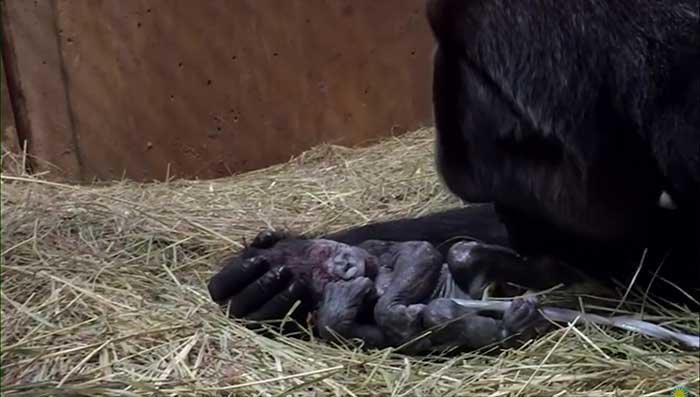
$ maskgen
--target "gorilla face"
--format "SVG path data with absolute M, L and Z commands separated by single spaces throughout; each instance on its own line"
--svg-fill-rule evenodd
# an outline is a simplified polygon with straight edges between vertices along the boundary
M 315 295 L 320 296 L 329 282 L 354 279 L 364 277 L 374 279 L 377 274 L 377 259 L 361 248 L 325 239 L 290 239 L 281 241 L 270 248 L 257 251 L 257 255 L 263 258 L 273 266 L 284 263 L 292 272 L 302 277 Z

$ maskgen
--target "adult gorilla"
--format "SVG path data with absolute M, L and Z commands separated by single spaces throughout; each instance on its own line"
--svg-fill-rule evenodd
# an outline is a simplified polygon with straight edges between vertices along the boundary
M 486 203 L 419 218 L 374 224 L 326 236 L 353 245 L 368 239 L 403 241 L 424 239 L 436 245 L 459 236 L 511 247 L 521 255 L 518 260 L 536 271 L 541 258 L 557 258 L 604 280 L 616 276 L 627 282 L 645 257 L 640 277 L 659 271 L 667 279 L 686 282 L 683 286 L 696 298 L 700 260 L 700 0 L 430 0 L 427 5 L 427 15 L 438 45 L 434 58 L 433 97 L 437 139 L 437 167 L 447 187 L 464 201 Z M 246 305 L 235 312 L 237 316 L 258 319 L 282 316 L 305 291 L 286 271 L 270 270 L 264 261 L 251 261 L 242 266 L 227 266 L 211 280 L 210 291 L 215 301 Z M 493 259 L 484 245 L 474 256 L 476 261 Z M 674 295 L 675 287 L 659 291 L 669 298 Z M 657 277 L 654 286 L 672 285 Z

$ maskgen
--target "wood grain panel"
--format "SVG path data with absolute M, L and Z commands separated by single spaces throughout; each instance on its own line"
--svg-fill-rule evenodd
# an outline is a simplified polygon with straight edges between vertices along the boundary
M 0 62 L 0 128 L 2 132 L 1 141 L 4 148 L 13 153 L 18 154 L 22 152 L 16 127 L 8 88 L 4 67 Z
M 430 123 L 430 59 L 433 43 L 423 13 L 423 0 L 204 0 L 55 0 L 54 14 L 65 92 L 63 98 L 46 96 L 43 105 L 64 115 L 65 132 L 31 127 L 33 140 L 51 145 L 58 138 L 74 136 L 83 180 L 127 177 L 140 180 L 162 179 L 169 176 L 209 178 L 219 177 L 288 160 L 291 156 L 321 142 L 354 145 Z M 20 77 L 23 84 L 31 77 L 46 73 L 37 66 Z M 30 116 L 52 119 L 37 110 L 28 103 Z M 25 4 L 25 0 L 5 0 L 11 4 Z M 42 54 L 54 49 L 40 48 Z
M 16 126 L 20 140 L 27 140 L 28 152 L 35 158 L 42 161 L 32 161 L 30 165 L 34 171 L 49 171 L 54 178 L 82 180 L 79 148 L 76 141 L 69 101 L 66 96 L 66 77 L 58 38 L 60 33 L 56 27 L 55 0 L 4 0 L 0 3 L 2 7 L 3 53 L 10 92 L 12 96 Z

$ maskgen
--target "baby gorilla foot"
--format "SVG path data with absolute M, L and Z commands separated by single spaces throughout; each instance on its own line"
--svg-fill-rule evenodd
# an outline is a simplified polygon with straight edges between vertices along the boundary
M 513 277 L 516 281 L 521 278 L 517 276 L 525 267 L 522 259 L 514 252 L 507 248 L 494 245 L 489 245 L 472 241 L 463 241 L 453 245 L 448 252 L 447 261 L 450 272 L 456 284 L 473 299 L 480 299 L 487 298 L 491 295 L 498 296 L 511 296 L 518 295 L 519 290 L 511 285 L 504 279 Z
M 439 298 L 431 301 L 422 313 L 424 325 L 428 328 L 435 328 L 445 326 L 451 322 L 458 319 L 463 315 L 472 313 L 474 312 L 461 306 L 450 299 L 444 298 Z
M 466 349 L 471 350 L 497 343 L 503 339 L 505 333 L 502 321 L 493 318 L 480 315 L 477 311 L 465 307 L 450 299 L 442 298 L 431 301 L 423 313 L 423 325 L 433 333 L 428 337 L 432 345 L 436 347 Z
M 513 300 L 509 308 L 503 313 L 503 322 L 507 337 L 518 335 L 529 337 L 536 333 L 537 327 L 542 322 L 543 318 L 539 312 L 539 308 L 537 299 L 533 297 L 518 298 Z

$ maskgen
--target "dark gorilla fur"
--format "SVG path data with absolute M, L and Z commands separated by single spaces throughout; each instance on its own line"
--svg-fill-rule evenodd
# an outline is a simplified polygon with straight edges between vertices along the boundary
M 437 43 L 434 59 L 433 92 L 438 169 L 447 187 L 464 201 L 486 203 L 427 216 L 368 225 L 325 236 L 354 246 L 366 240 L 403 241 L 425 241 L 442 248 L 459 236 L 512 248 L 533 264 L 543 255 L 559 259 L 604 281 L 614 276 L 627 283 L 644 256 L 646 263 L 636 284 L 644 287 L 661 263 L 659 274 L 683 287 L 697 301 L 700 263 L 700 0 L 428 0 L 426 13 Z M 278 307 L 303 295 L 289 286 L 292 281 L 260 285 L 260 279 L 270 278 L 264 265 L 227 271 L 219 278 L 230 284 L 226 298 L 232 301 L 255 294 L 262 300 L 278 296 Z M 264 306 L 237 311 L 239 317 L 258 318 L 280 315 Z M 668 192 L 676 204 L 676 210 L 661 209 L 658 203 L 661 192 Z M 679 297 L 675 287 L 655 291 L 670 299 Z M 654 288 L 668 285 L 656 278 Z
M 683 212 L 696 214 L 700 205 L 700 49 L 698 1 L 577 1 L 535 0 L 483 1 L 435 0 L 428 3 L 428 16 L 439 46 L 435 56 L 434 100 L 438 143 L 438 166 L 447 186 L 462 199 L 473 202 L 495 202 L 519 250 L 533 250 L 531 225 L 520 226 L 521 219 L 536 220 L 546 240 L 565 231 L 577 240 L 617 247 L 652 244 L 677 221 L 657 205 L 660 192 L 669 190 Z M 543 244 L 535 242 L 534 250 L 540 251 Z
M 630 276 L 642 257 L 642 249 L 649 248 L 647 259 L 655 266 L 672 250 L 661 272 L 692 290 L 697 287 L 700 252 L 700 4 L 697 0 L 654 1 L 650 0 L 607 1 L 597 0 L 562 1 L 553 0 L 431 0 L 427 6 L 428 18 L 438 44 L 435 55 L 433 96 L 437 134 L 437 166 L 448 189 L 467 202 L 495 202 L 491 215 L 487 209 L 458 211 L 401 224 L 402 233 L 415 240 L 414 233 L 431 234 L 433 243 L 462 234 L 479 237 L 488 242 L 507 245 L 527 256 L 554 255 L 597 276 Z M 350 232 L 360 240 L 370 238 L 386 239 L 383 233 L 395 234 L 390 223 Z M 660 208 L 657 202 L 662 191 L 668 191 L 679 206 L 675 212 Z M 492 238 L 502 221 L 505 231 Z M 347 233 L 335 235 L 343 241 Z

